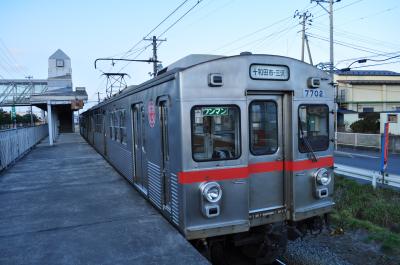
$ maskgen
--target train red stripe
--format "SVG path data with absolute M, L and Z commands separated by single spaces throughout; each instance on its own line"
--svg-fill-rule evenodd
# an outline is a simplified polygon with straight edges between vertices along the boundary
M 248 167 L 230 168 L 221 169 L 203 170 L 197 171 L 179 172 L 179 183 L 184 184 L 188 184 L 207 181 L 215 181 L 247 178 L 250 174 L 261 173 L 286 170 L 287 171 L 294 171 L 305 170 L 322 167 L 326 167 L 333 166 L 334 161 L 332 157 L 322 157 L 324 158 L 319 158 L 317 162 L 314 162 L 310 160 L 292 161 L 284 161 L 286 162 L 278 161 L 257 163 L 248 165 Z
M 318 161 L 314 162 L 310 160 L 292 161 L 285 161 L 285 170 L 290 171 L 294 171 L 305 170 L 322 167 L 326 167 L 333 166 L 334 162 L 334 161 L 333 157 L 329 156 L 331 157 L 323 157 L 318 159 Z

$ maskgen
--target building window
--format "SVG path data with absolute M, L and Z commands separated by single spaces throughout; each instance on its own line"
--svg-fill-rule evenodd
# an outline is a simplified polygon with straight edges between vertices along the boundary
M 56 67 L 64 67 L 64 60 L 60 59 L 56 59 Z
M 372 107 L 363 107 L 363 112 L 374 112 L 374 108 Z
M 397 114 L 388 114 L 387 119 L 388 122 L 391 123 L 397 123 L 398 121 L 398 119 Z

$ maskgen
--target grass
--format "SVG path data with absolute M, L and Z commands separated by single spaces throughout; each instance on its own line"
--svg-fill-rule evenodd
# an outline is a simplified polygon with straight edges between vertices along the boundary
M 378 188 L 374 191 L 371 185 L 365 184 L 360 184 L 355 181 L 338 176 L 335 177 L 335 200 L 336 204 L 334 213 L 332 214 L 332 218 L 336 225 L 340 227 L 354 229 L 366 229 L 369 233 L 369 239 L 381 244 L 383 250 L 388 253 L 400 254 L 400 192 L 388 189 Z

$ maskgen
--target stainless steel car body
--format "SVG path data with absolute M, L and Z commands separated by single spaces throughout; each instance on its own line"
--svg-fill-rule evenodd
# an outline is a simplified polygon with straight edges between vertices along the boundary
M 277 222 L 298 221 L 329 212 L 334 204 L 332 199 L 333 181 L 319 190 L 314 173 L 320 168 L 326 168 L 331 175 L 333 164 L 333 149 L 334 91 L 329 76 L 324 72 L 310 65 L 291 58 L 269 55 L 244 54 L 230 57 L 199 55 L 186 57 L 162 71 L 156 78 L 137 86 L 129 87 L 111 98 L 104 101 L 81 115 L 81 134 L 174 225 L 189 239 L 205 238 L 248 231 L 253 227 Z M 237 158 L 212 161 L 196 161 L 193 156 L 192 113 L 195 106 L 233 106 L 239 110 L 240 118 L 238 139 L 240 154 Z M 249 130 L 249 109 L 252 102 L 267 102 L 276 107 L 277 147 L 274 152 L 259 155 L 251 153 Z M 300 152 L 299 109 L 304 104 L 325 106 L 329 109 L 328 120 L 329 142 L 325 150 Z M 252 65 L 287 67 L 289 77 L 272 80 L 251 78 Z M 222 190 L 221 200 L 215 205 L 204 200 L 200 187 L 207 182 L 217 182 Z M 311 78 L 318 81 L 316 85 L 323 96 L 307 97 L 306 90 L 315 91 L 310 82 Z M 220 85 L 213 85 L 209 77 L 215 74 L 222 79 Z M 310 159 L 310 153 L 315 154 L 316 159 Z M 121 115 L 120 121 L 114 115 Z

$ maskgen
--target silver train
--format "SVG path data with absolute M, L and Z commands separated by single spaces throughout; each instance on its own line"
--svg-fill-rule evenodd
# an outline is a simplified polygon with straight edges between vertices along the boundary
M 270 262 L 285 251 L 287 240 L 297 237 L 310 230 L 321 229 L 333 207 L 333 186 L 334 92 L 332 81 L 326 73 L 306 63 L 287 57 L 243 53 L 236 56 L 227 57 L 211 55 L 190 55 L 161 70 L 156 77 L 142 84 L 129 87 L 80 115 L 80 133 L 106 159 L 188 239 L 202 249 L 207 256 L 217 263 L 222 259 L 227 247 L 239 248 L 246 256 L 260 262 Z

